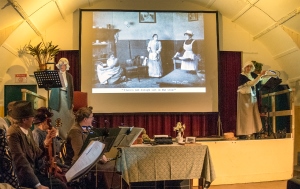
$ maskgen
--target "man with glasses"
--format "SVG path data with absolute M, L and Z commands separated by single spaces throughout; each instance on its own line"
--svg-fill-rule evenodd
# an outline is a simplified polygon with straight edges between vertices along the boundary
M 52 186 L 57 189 L 65 189 L 68 187 L 63 182 L 57 179 L 53 178 L 48 178 L 48 176 L 41 174 L 37 163 L 39 159 L 43 157 L 43 152 L 38 146 L 33 139 L 31 128 L 33 122 L 34 116 L 34 111 L 30 102 L 24 101 L 18 101 L 13 104 L 11 115 L 14 120 L 11 126 L 8 130 L 7 136 L 8 140 L 8 145 L 11 152 L 13 165 L 14 165 L 16 174 L 20 184 L 23 187 L 31 188 L 46 189 Z M 49 130 L 44 141 L 44 145 L 48 147 L 51 142 L 52 138 L 56 136 L 57 130 L 53 129 Z

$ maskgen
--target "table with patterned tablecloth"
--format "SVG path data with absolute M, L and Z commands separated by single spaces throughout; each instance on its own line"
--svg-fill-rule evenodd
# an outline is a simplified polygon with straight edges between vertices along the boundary
M 215 174 L 208 146 L 204 145 L 196 144 L 180 145 L 176 144 L 170 145 L 161 145 L 153 146 L 152 145 L 141 145 L 135 145 L 128 147 L 120 148 L 121 156 L 117 162 L 117 167 L 118 171 L 122 172 L 123 179 L 129 184 L 133 182 L 157 181 L 164 180 L 181 180 L 190 179 L 203 178 L 208 185 L 215 179 Z

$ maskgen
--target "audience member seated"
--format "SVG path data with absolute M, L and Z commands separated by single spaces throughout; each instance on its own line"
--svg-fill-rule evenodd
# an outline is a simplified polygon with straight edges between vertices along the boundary
M 44 144 L 44 139 L 45 141 L 48 132 L 46 131 L 49 129 L 49 125 L 51 121 L 51 119 L 50 119 L 53 115 L 53 113 L 50 113 L 46 107 L 42 107 L 37 110 L 37 113 L 34 118 L 33 123 L 35 127 L 33 131 L 32 130 L 33 138 L 34 140 L 41 150 L 46 151 Z
M 93 119 L 94 119 L 92 111 L 93 107 L 81 107 L 75 114 L 75 123 L 71 128 L 68 134 L 66 144 L 66 152 L 67 156 L 65 160 L 65 164 L 70 166 L 74 164 L 79 157 L 80 155 L 81 149 L 89 133 L 89 129 L 87 128 L 91 128 Z M 103 185 L 108 186 L 105 188 L 110 188 L 111 184 L 115 182 L 110 178 L 113 178 L 109 175 L 114 171 L 115 161 L 108 161 L 108 160 L 104 154 L 101 158 L 101 159 L 97 165 L 97 170 L 99 171 L 96 173 L 100 175 L 97 177 L 101 179 L 96 179 L 96 180 L 100 180 L 101 185 Z M 93 180 L 94 183 L 96 181 L 94 180 Z M 108 172 L 108 174 L 105 173 Z
M 124 76 L 124 72 L 122 68 L 120 66 L 118 62 L 118 60 L 114 55 L 113 53 L 110 53 L 108 56 L 107 62 L 105 63 L 101 63 L 97 65 L 97 73 L 100 84 L 114 84 L 119 83 L 123 81 L 125 81 L 126 77 Z
M 46 138 L 49 129 L 52 128 L 51 118 L 53 115 L 46 107 L 42 107 L 37 110 L 37 111 L 36 115 L 35 115 L 33 123 L 35 127 L 32 133 L 33 134 L 33 138 L 36 143 L 43 152 L 45 154 L 44 158 L 43 158 L 38 161 L 40 169 L 40 171 L 45 171 L 46 174 L 47 172 L 47 167 L 45 163 L 45 162 L 48 157 L 50 152 L 54 159 L 53 159 L 58 166 L 63 166 L 62 159 L 60 158 L 60 154 L 61 148 L 60 150 L 61 141 L 59 137 L 57 137 L 53 138 L 52 142 L 54 142 L 54 146 L 52 143 L 51 148 L 51 149 L 45 147 L 44 145 L 44 141 Z M 55 175 L 58 177 L 62 177 L 62 175 Z M 56 167 L 60 169 L 62 168 L 60 167 Z
M 6 120 L 7 126 L 7 127 L 11 127 L 10 126 L 12 122 L 12 118 L 10 114 L 11 114 L 11 110 L 13 105 L 16 101 L 11 101 L 13 102 L 9 102 L 7 106 L 7 114 L 4 118 L 5 122 Z
M 7 127 L 5 120 L 2 118 L 0 118 L 0 162 L 1 160 L 0 167 L 0 187 L 1 189 L 4 188 L 10 189 L 11 188 L 17 188 L 19 187 L 19 183 L 12 165 L 12 160 L 10 152 L 8 147 L 6 135 Z
M 41 172 L 37 163 L 40 158 L 43 158 L 43 152 L 36 144 L 33 138 L 31 127 L 33 122 L 34 112 L 31 103 L 26 101 L 18 101 L 13 104 L 11 115 L 13 119 L 13 124 L 9 127 L 7 135 L 8 143 L 9 148 L 11 152 L 12 160 L 19 183 L 22 187 L 42 189 L 47 189 L 51 186 L 56 189 L 66 189 L 67 187 L 65 183 L 58 179 L 54 177 L 50 179 L 45 175 Z M 56 129 L 52 129 L 48 131 L 48 132 L 44 141 L 45 146 L 50 146 L 48 145 L 52 142 L 52 138 L 56 136 Z

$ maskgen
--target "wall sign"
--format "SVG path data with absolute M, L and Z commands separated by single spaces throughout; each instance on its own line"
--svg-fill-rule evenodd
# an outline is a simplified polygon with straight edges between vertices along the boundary
M 27 83 L 27 74 L 15 74 L 15 83 Z

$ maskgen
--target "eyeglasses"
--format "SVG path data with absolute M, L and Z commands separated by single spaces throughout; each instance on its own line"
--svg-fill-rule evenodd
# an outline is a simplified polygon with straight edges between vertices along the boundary
M 87 118 L 93 118 L 91 119 L 95 118 L 92 116 Z
M 90 131 L 92 128 L 92 126 L 82 126 L 82 129 L 86 131 Z

